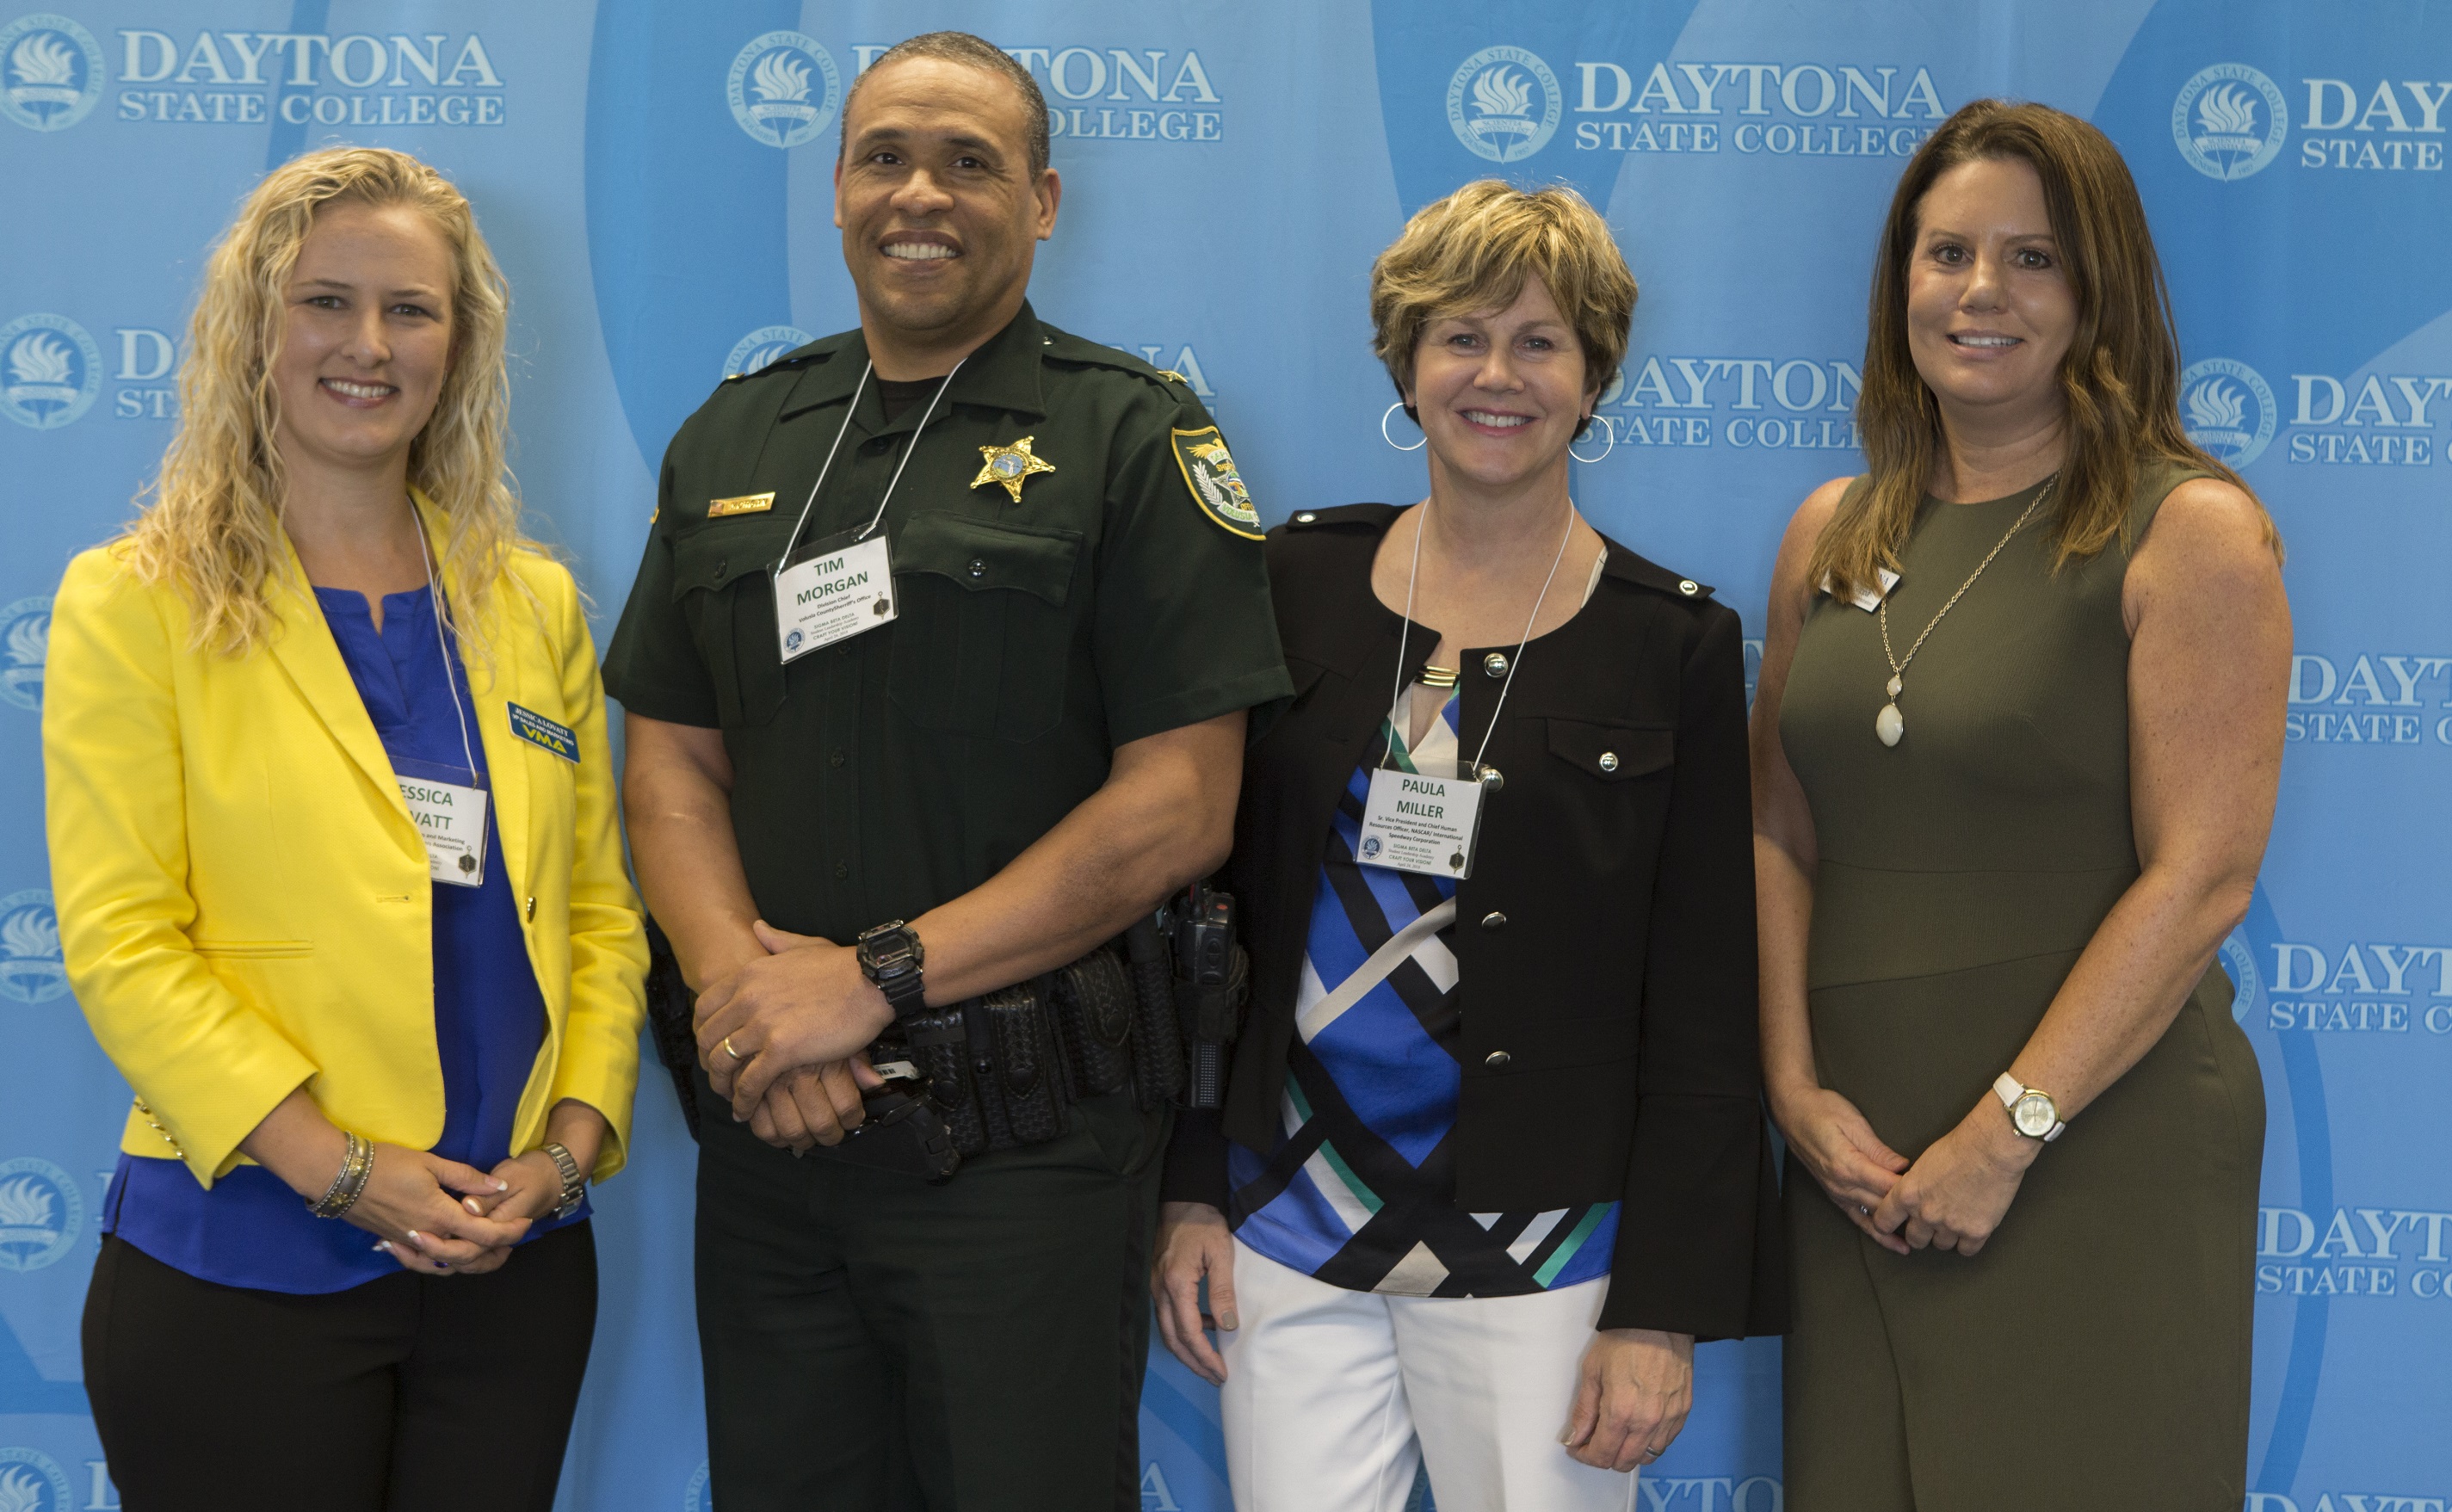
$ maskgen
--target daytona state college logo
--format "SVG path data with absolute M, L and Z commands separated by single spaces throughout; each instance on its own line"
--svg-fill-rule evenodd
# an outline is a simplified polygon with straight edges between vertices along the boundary
M 43 1268 L 61 1259 L 73 1247 L 83 1228 L 83 1200 L 68 1172 L 45 1160 L 28 1157 L 0 1162 L 0 1270 L 24 1272 Z M 10 1504 L 0 1499 L 0 1509 Z
M 2203 69 L 2189 79 L 2176 96 L 2170 126 L 2177 147 L 2190 166 L 2209 178 L 2226 182 L 2244 179 L 2264 168 L 2278 156 L 2288 131 L 2287 108 L 2281 90 L 2264 72 L 2244 64 L 2223 63 Z
M 0 898 L 0 996 L 26 1004 L 38 1004 L 62 996 L 68 988 L 52 895 L 47 889 L 29 889 Z
M 2262 455 L 2274 435 L 2278 407 L 2271 388 L 2258 372 L 2244 363 L 2223 358 L 2208 358 L 2190 365 L 2182 375 L 2181 401 L 2185 429 L 2190 440 L 2234 468 L 2244 468 Z
M 56 428 L 71 423 L 89 408 L 100 391 L 103 367 L 101 350 L 84 327 L 64 317 L 46 313 L 24 315 L 0 327 L 0 414 L 33 430 Z
M 793 30 L 776 30 L 755 37 L 738 52 L 726 78 L 726 98 L 737 124 L 752 139 L 771 147 L 788 148 L 815 139 L 834 121 L 841 90 L 837 68 L 829 52 L 814 39 Z
M 1482 49 L 1465 60 L 1453 76 L 1446 95 L 1446 114 L 1456 139 L 1471 152 L 1494 163 L 1513 163 L 1533 155 L 1551 140 L 1560 121 L 1564 96 L 1560 84 L 1544 60 L 1528 50 L 1508 45 Z
M 0 700 L 30 712 L 39 712 L 52 601 L 48 596 L 23 599 L 0 610 Z
M 20 127 L 41 132 L 60 131 L 83 119 L 99 100 L 105 81 L 104 57 L 93 36 L 75 21 L 59 15 L 40 13 L 22 17 L 0 29 L 0 114 Z
M 808 344 L 815 338 L 790 325 L 769 325 L 753 330 L 742 338 L 729 352 L 723 371 L 726 377 L 754 374 L 799 347 Z

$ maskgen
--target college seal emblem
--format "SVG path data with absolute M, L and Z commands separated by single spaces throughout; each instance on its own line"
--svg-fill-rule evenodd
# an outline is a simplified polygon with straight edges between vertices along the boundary
M 1508 45 L 1481 49 L 1467 59 L 1453 76 L 1446 95 L 1446 112 L 1456 140 L 1475 155 L 1501 164 L 1519 161 L 1535 153 L 1550 141 L 1560 122 L 1564 91 L 1545 61 L 1528 50 Z
M 2278 155 L 2287 133 L 2287 107 L 2283 93 L 2265 74 L 2244 64 L 2225 63 L 2206 68 L 2190 78 L 2176 97 L 2170 123 L 2177 148 L 2191 167 L 2208 177 L 2226 182 L 2243 179 L 2266 167 Z

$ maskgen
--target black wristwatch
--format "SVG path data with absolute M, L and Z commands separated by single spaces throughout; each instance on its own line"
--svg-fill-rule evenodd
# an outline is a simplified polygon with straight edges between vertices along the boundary
M 854 954 L 864 976 L 883 993 L 898 1018 L 920 1011 L 924 1005 L 923 963 L 925 951 L 917 933 L 904 921 L 897 919 L 873 927 L 857 936 Z

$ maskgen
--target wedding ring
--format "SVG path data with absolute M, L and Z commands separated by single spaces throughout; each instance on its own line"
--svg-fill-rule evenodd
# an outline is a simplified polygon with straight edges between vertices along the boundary
M 732 1045 L 728 1033 L 720 1043 L 720 1047 L 737 1062 L 745 1058 Z

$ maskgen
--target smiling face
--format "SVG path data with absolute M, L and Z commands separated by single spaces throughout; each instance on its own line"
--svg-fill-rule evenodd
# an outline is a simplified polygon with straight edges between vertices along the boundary
M 1906 310 L 1909 350 L 1918 372 L 1946 410 L 2009 417 L 2023 410 L 2051 411 L 2062 404 L 2056 379 L 2078 324 L 2078 304 L 2052 230 L 2041 181 L 2031 165 L 2015 157 L 1965 163 L 1937 177 L 1917 206 L 1917 241 L 1907 271 Z
M 1030 170 L 1025 103 L 1010 81 L 987 70 L 924 55 L 884 65 L 861 80 L 844 125 L 845 151 L 836 170 L 836 219 L 874 353 L 898 345 L 920 352 L 965 350 L 1003 326 L 1019 308 L 1029 279 L 1036 243 L 1052 234 L 1061 187 L 1053 169 Z
M 1435 465 L 1485 488 L 1507 488 L 1551 468 L 1564 468 L 1566 451 L 1597 394 L 1587 383 L 1587 364 L 1572 327 L 1539 277 L 1530 277 L 1514 302 L 1502 310 L 1440 317 L 1425 323 L 1415 352 L 1408 400 L 1415 408 Z
M 275 439 L 285 458 L 294 463 L 355 472 L 401 468 L 415 439 L 429 420 L 451 365 L 455 258 L 442 231 L 414 208 L 332 201 L 318 211 L 287 282 L 281 345 L 269 368 L 281 413 Z

